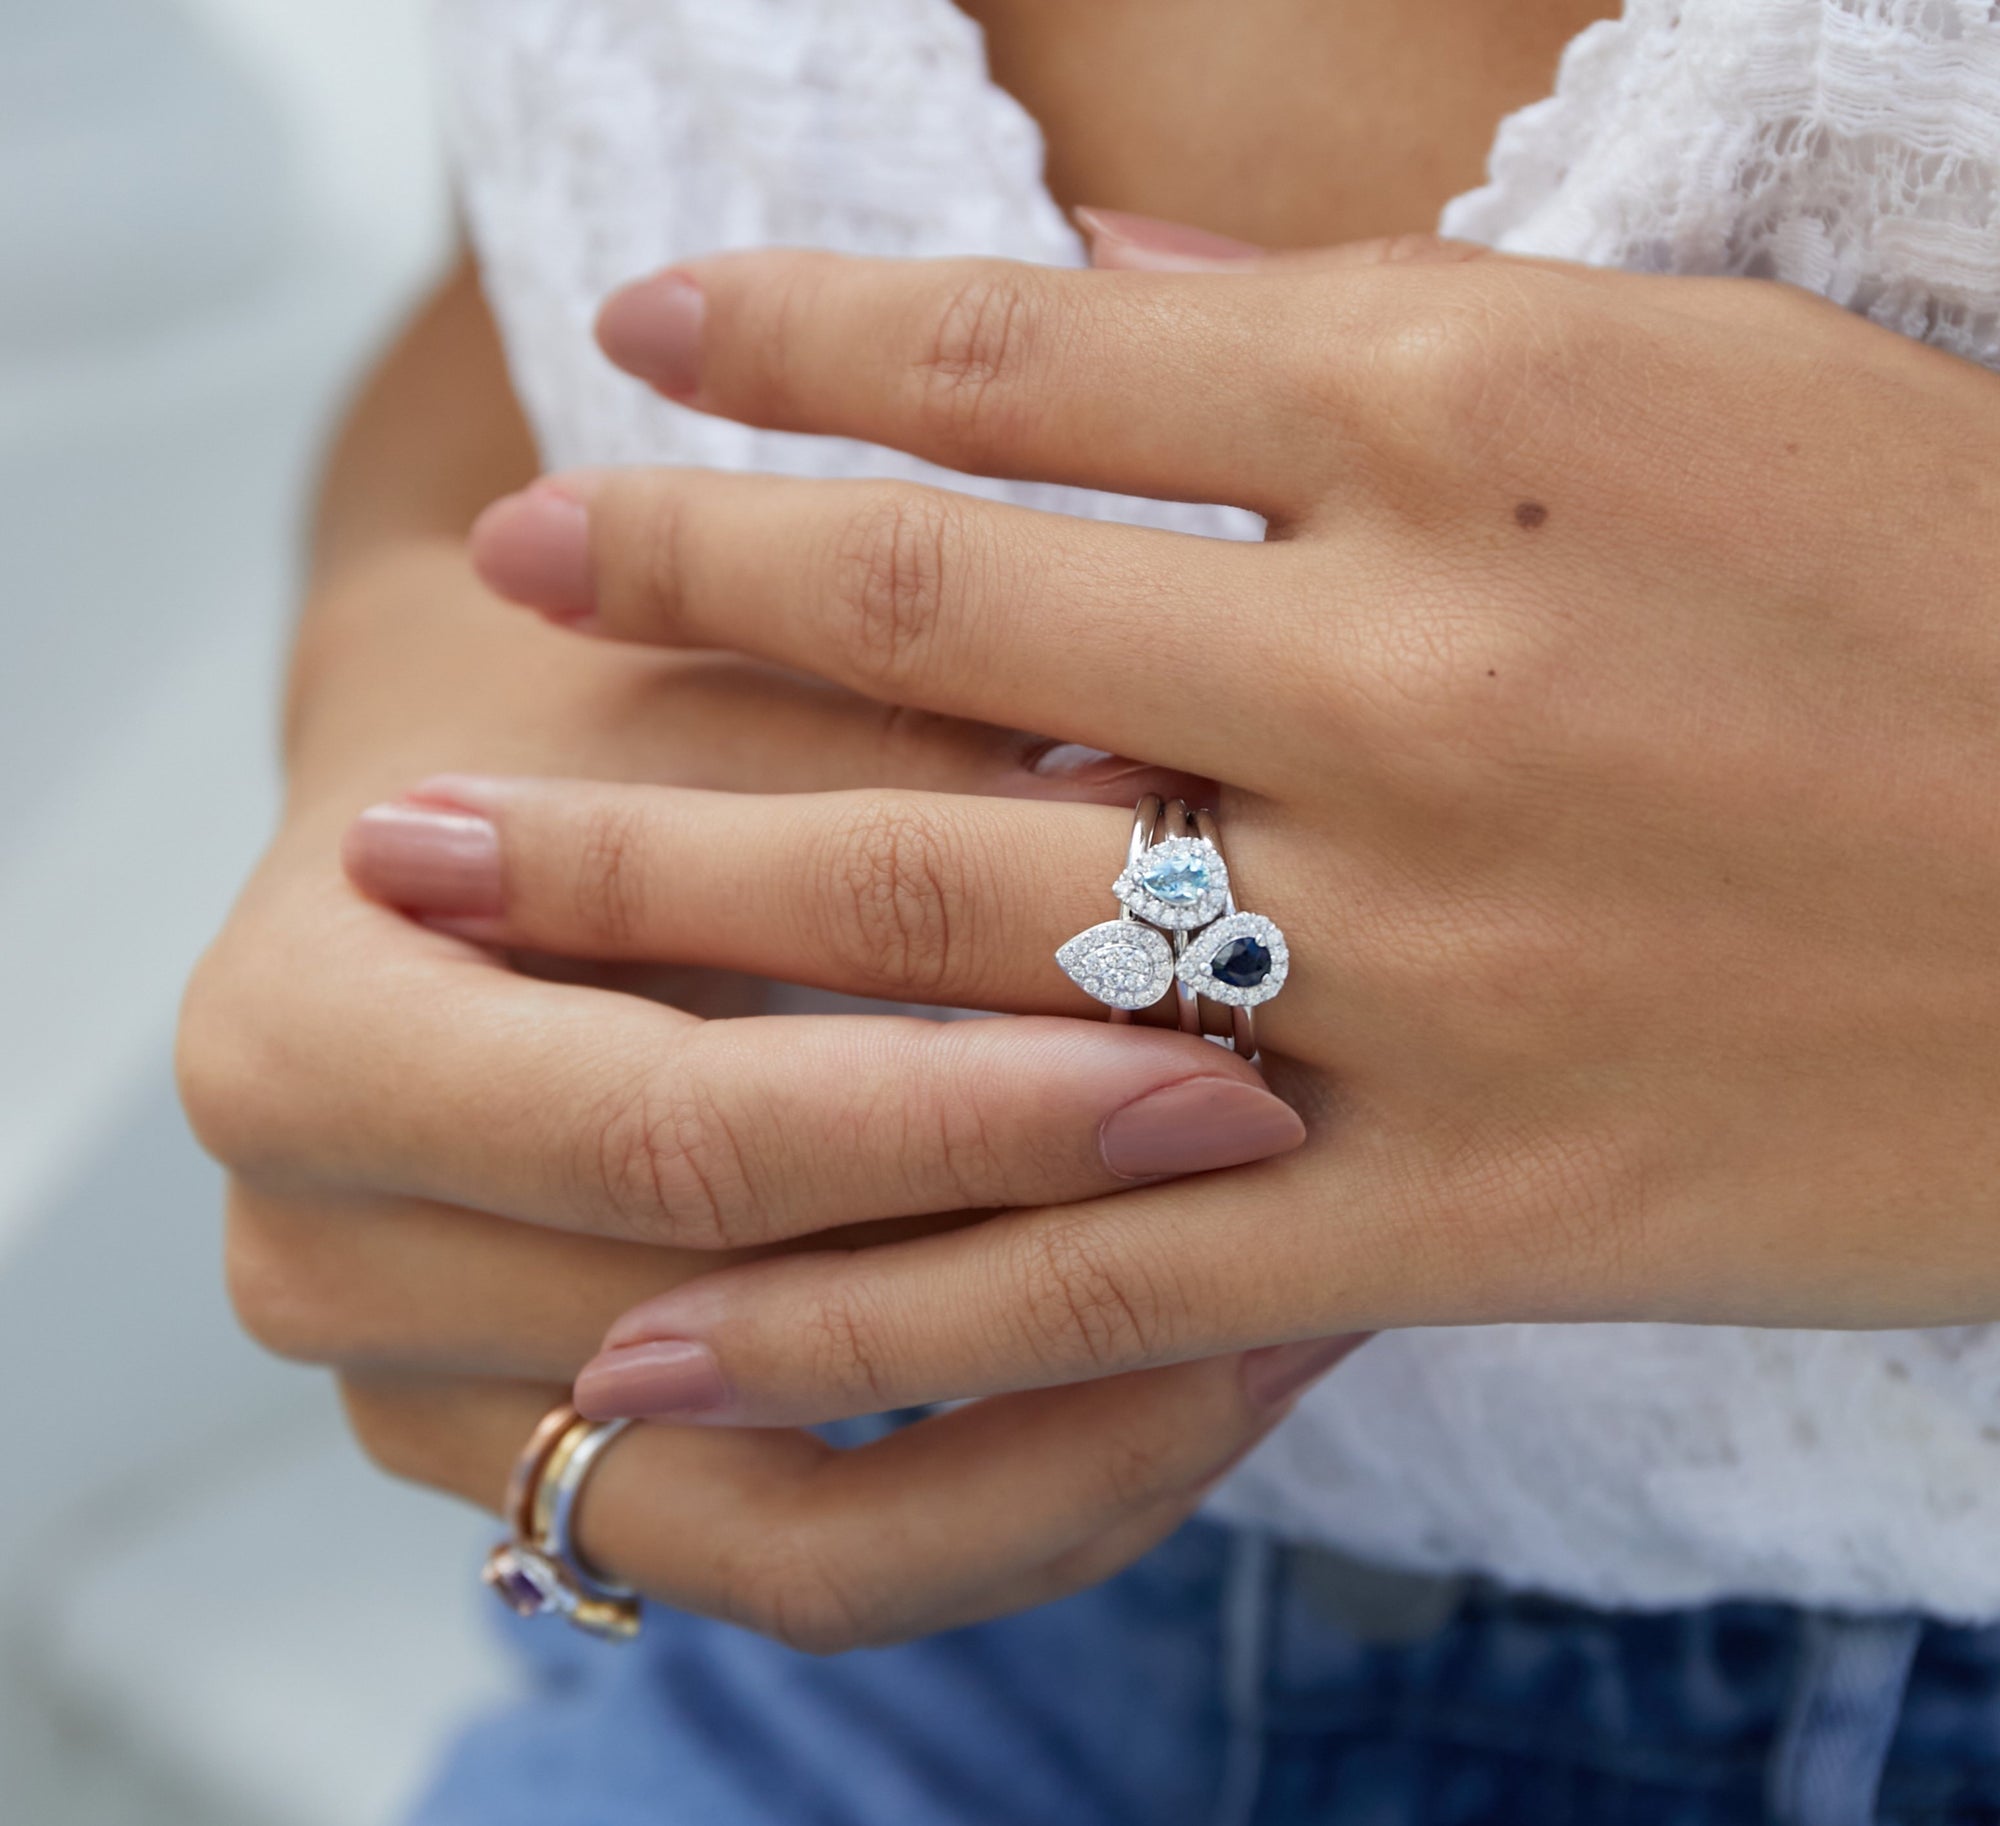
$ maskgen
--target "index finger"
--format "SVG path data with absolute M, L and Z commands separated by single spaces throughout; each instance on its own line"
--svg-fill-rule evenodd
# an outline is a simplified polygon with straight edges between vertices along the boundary
M 598 336 L 609 357 L 679 402 L 763 428 L 839 435 L 893 447 L 961 471 L 1056 482 L 1165 499 L 1228 503 L 1284 521 L 1309 509 L 1339 452 L 1322 399 L 1331 355 L 1358 344 L 1377 307 L 1361 288 L 1304 288 L 1283 274 L 1193 275 L 1071 272 L 997 260 L 891 261 L 777 249 L 719 256 L 662 273 L 615 293 L 599 317 Z

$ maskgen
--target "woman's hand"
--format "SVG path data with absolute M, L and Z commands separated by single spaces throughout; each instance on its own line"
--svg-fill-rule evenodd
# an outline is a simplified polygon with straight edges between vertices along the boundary
M 341 872 L 341 836 L 368 798 L 439 763 L 580 769 L 607 780 L 782 790 L 864 784 L 1058 796 L 1132 790 L 1105 762 L 1036 772 L 1033 747 L 1000 731 L 903 714 L 746 662 L 572 641 L 497 610 L 454 543 L 418 542 L 348 569 L 309 626 L 316 688 L 294 722 L 292 795 L 283 829 L 190 989 L 181 1042 L 182 1083 L 197 1132 L 230 1169 L 228 1271 L 243 1321 L 271 1349 L 339 1369 L 359 1437 L 380 1460 L 493 1506 L 537 1412 L 559 1400 L 617 1312 L 722 1260 L 831 1225 L 960 1222 L 971 1207 L 1083 1196 L 1296 1146 L 1299 1121 L 1240 1065 L 1178 1035 L 1125 1036 L 1070 1023 L 930 1022 L 885 1017 L 697 1018 L 689 1008 L 741 1001 L 744 979 L 709 970 L 646 978 L 658 1001 L 594 985 L 625 978 L 531 959 L 538 973 L 360 897 Z M 1178 1522 L 1213 1476 L 1281 1415 L 1296 1378 L 1327 1363 L 1310 1352 L 1192 1367 L 922 1426 L 862 1452 L 834 1454 L 802 1434 L 633 1441 L 612 1457 L 588 1508 L 590 1548 L 656 1594 L 823 1648 L 911 1633 L 1042 1599 L 1098 1576 Z M 349 844 L 354 872 L 388 895 L 485 892 L 479 817 L 430 796 L 383 807 Z M 631 910 L 614 818 L 600 822 L 563 887 L 563 916 L 578 930 L 614 929 Z M 576 949 L 551 920 L 547 952 Z
M 914 487 L 666 473 L 581 477 L 559 613 L 626 641 L 740 649 L 920 709 L 1027 727 L 1212 776 L 1238 893 L 1290 934 L 1292 982 L 1260 1015 L 1276 1079 L 1316 1130 L 1304 1152 L 1231 1176 L 1017 1213 L 947 1235 L 724 1270 L 628 1314 L 579 1388 L 587 1407 L 756 1424 L 1043 1385 L 1367 1326 L 1606 1317 L 1865 1327 L 1987 1319 L 2000 1310 L 1994 1186 L 2000 1185 L 2000 615 L 1995 614 L 2000 391 L 1991 377 L 1782 287 L 1359 249 L 1299 271 L 1065 274 L 994 263 L 884 263 L 783 252 L 715 258 L 621 294 L 602 323 L 608 350 L 679 400 L 761 425 L 874 439 L 969 470 L 1250 507 L 1270 518 L 1271 541 L 1245 547 L 1038 514 Z M 845 953 L 822 871 L 797 866 L 811 808 L 740 808 L 725 830 L 704 804 L 515 786 L 501 814 L 527 849 L 579 866 L 579 836 L 614 818 L 645 952 L 1026 1012 L 1085 1012 L 1048 958 L 1069 932 L 1106 914 L 1127 820 L 1114 811 L 893 795 L 826 807 L 857 877 L 895 882 L 893 944 Z M 707 1367 L 700 1391 L 656 1366 L 695 1349 Z M 540 932 L 535 899 L 500 914 Z

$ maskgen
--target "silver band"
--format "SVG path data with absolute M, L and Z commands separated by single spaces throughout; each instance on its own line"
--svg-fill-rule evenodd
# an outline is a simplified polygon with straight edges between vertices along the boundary
M 584 1589 L 597 1597 L 619 1599 L 633 1597 L 632 1589 L 603 1580 L 589 1567 L 574 1543 L 573 1520 L 585 1484 L 603 1453 L 634 1423 L 627 1418 L 595 1426 L 579 1440 L 550 1484 L 551 1505 L 549 1525 L 542 1546 L 551 1556 L 566 1566 Z

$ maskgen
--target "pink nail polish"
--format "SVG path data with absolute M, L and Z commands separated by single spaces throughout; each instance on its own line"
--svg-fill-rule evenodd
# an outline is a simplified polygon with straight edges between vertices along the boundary
M 488 587 L 504 598 L 565 623 L 577 623 L 595 613 L 595 598 L 588 511 L 582 502 L 546 480 L 493 503 L 480 516 L 469 534 L 468 551 L 475 571 Z
M 586 1365 L 577 1378 L 572 1396 L 579 1411 L 594 1420 L 688 1418 L 712 1414 L 726 1402 L 729 1392 L 717 1358 L 707 1346 L 689 1341 L 665 1340 L 606 1350 Z
M 595 330 L 600 348 L 613 363 L 672 398 L 690 398 L 699 385 L 706 302 L 699 285 L 684 273 L 668 272 L 633 283 L 612 294 L 601 309 Z
M 1192 226 L 1127 212 L 1081 207 L 1073 213 L 1090 241 L 1093 265 L 1100 268 L 1167 271 L 1205 271 L 1254 265 L 1267 251 L 1255 244 L 1215 234 Z
M 1346 1358 L 1366 1340 L 1366 1334 L 1351 1334 L 1256 1349 L 1244 1354 L 1242 1371 L 1245 1394 L 1253 1405 L 1266 1408 L 1282 1406 Z
M 1298 1115 L 1269 1091 L 1232 1079 L 1206 1077 L 1187 1080 L 1150 1093 L 1114 1112 L 1101 1126 L 1099 1140 L 1101 1155 L 1112 1173 L 1128 1180 L 1174 1177 L 1249 1163 L 1295 1149 L 1305 1138 L 1306 1130 Z
M 342 846 L 343 865 L 354 884 L 373 899 L 413 912 L 455 919 L 498 916 L 504 905 L 501 845 L 496 825 L 478 814 L 439 806 L 396 802 L 377 805 L 363 812 L 348 829 Z

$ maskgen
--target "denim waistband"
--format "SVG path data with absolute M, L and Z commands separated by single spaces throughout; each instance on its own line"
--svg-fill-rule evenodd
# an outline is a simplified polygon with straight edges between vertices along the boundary
M 1303 1764 L 1343 1738 L 1423 1744 L 1402 1780 L 1419 1783 L 1454 1761 L 1520 1755 L 1522 1786 L 1562 1783 L 1561 1793 L 1685 1791 L 1687 1819 L 1768 1820 L 1776 1826 L 1868 1826 L 1876 1812 L 1924 1622 L 1912 1616 L 1846 1616 L 1756 1604 L 1667 1613 L 1612 1613 L 1502 1590 L 1484 1581 L 1426 1577 L 1242 1534 L 1232 1541 L 1223 1612 L 1230 1752 L 1215 1826 L 1263 1826 L 1298 1819 Z M 1624 1819 L 1624 1801 L 1595 1812 L 1549 1802 L 1545 1818 Z

